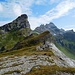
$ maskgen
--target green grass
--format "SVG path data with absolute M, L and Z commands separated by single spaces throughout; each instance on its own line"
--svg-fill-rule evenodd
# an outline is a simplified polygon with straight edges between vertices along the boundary
M 66 46 L 64 46 L 66 49 L 69 50 L 72 54 L 75 55 L 75 48 L 73 48 L 73 46 L 75 47 L 75 42 L 74 41 L 63 40 L 64 44 L 69 46 L 70 45 L 70 47 L 66 47 Z M 71 48 L 70 48 L 71 47 Z
M 33 67 L 32 70 L 29 73 L 25 74 L 25 75 L 51 75 L 51 74 L 56 74 L 56 72 L 66 72 L 66 73 L 75 73 L 75 68 L 70 68 L 70 67 L 69 68 L 66 68 L 66 67 L 60 67 L 56 65 L 53 65 L 53 66 L 39 66 L 40 68 Z M 24 75 L 24 74 L 23 75 Z
M 32 46 L 30 47 L 26 47 L 18 50 L 14 50 L 9 52 L 2 53 L 1 52 L 0 57 L 9 56 L 7 55 L 12 56 L 18 56 L 29 55 L 27 56 L 34 55 L 46 55 L 50 56 L 54 55 L 52 51 L 51 50 L 45 51 L 47 50 L 43 51 L 36 51 L 36 46 Z
M 21 74 L 24 75 L 47 75 L 56 74 L 56 72 L 62 72 L 63 73 L 64 72 L 74 74 L 75 72 L 75 68 L 71 68 L 71 67 L 68 68 L 64 67 L 60 67 L 56 65 L 51 65 L 53 66 L 39 66 L 39 68 L 35 68 L 38 66 L 32 68 L 31 71 L 25 74 Z M 15 72 L 20 73 L 22 71 L 18 70 L 14 70 L 16 71 L 9 71 L 3 74 L 3 75 L 7 74 L 11 74 Z
M 11 74 L 15 72 L 18 73 L 22 72 L 20 70 L 17 70 L 13 71 L 9 71 L 1 75 Z
M 48 37 L 49 33 L 49 31 L 46 31 L 36 36 L 32 35 L 33 36 L 29 36 L 25 38 L 23 39 L 25 40 L 19 41 L 21 42 L 16 45 L 14 46 L 17 46 L 10 51 L 8 51 L 8 50 L 3 53 L 0 54 L 0 57 L 11 55 L 17 56 L 26 55 L 36 55 L 34 54 L 39 55 L 48 55 L 49 56 L 54 55 L 52 51 L 48 50 L 40 51 L 36 51 L 36 47 L 41 44 L 42 44 L 44 40 L 48 40 L 46 38 Z M 9 48 L 10 46 L 11 45 L 7 46 L 5 46 Z M 50 36 L 52 36 L 51 34 Z M 11 43 L 10 42 L 10 44 L 11 44 Z
M 52 35 L 50 35 L 49 31 L 46 31 L 42 33 L 37 36 L 34 36 L 30 37 L 32 36 L 26 37 L 28 38 L 21 41 L 15 45 L 14 49 L 20 49 L 26 47 L 34 46 L 44 42 L 45 41 L 49 40 L 47 39 L 52 40 Z
M 0 47 L 4 46 L 6 50 L 10 50 L 18 41 L 22 41 L 24 38 L 24 37 L 28 36 L 28 35 L 31 30 L 27 28 L 28 29 L 24 28 L 26 29 L 17 30 L 13 30 L 5 34 L 0 34 Z
M 14 65 L 13 63 L 11 67 L 18 66 L 18 65 L 22 65 L 24 63 L 14 63 Z
M 70 58 L 75 59 L 75 55 L 73 54 L 69 51 L 60 45 L 56 44 L 56 45 L 64 54 Z

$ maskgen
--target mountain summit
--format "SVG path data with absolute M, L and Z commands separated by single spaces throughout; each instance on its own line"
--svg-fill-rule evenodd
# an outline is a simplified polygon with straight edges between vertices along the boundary
M 51 34 L 56 35 L 57 34 L 61 34 L 62 33 L 60 29 L 57 28 L 53 22 L 49 22 L 51 23 L 45 25 L 43 24 L 39 26 L 41 27 L 37 27 L 34 31 L 39 32 L 39 33 L 43 32 L 47 30 L 51 32 Z
M 75 75 L 75 60 L 68 58 L 64 53 L 59 50 L 62 50 L 58 47 L 61 47 L 62 49 L 67 48 L 65 49 L 69 48 L 73 50 L 74 49 L 75 51 L 75 45 L 73 45 L 74 42 L 70 39 L 72 35 L 75 35 L 75 33 L 72 31 L 68 31 L 71 33 L 65 32 L 65 34 L 59 35 L 61 34 L 59 33 L 64 31 L 59 29 L 51 22 L 50 23 L 45 25 L 42 25 L 36 29 L 39 29 L 37 30 L 38 32 L 33 31 L 30 29 L 30 25 L 28 20 L 28 16 L 25 14 L 23 14 L 16 19 L 10 23 L 7 24 L 1 27 L 0 28 L 0 75 L 37 75 L 35 74 L 40 75 Z M 69 34 L 68 38 L 66 35 L 66 34 L 68 35 Z M 54 36 L 52 35 L 57 34 Z M 69 53 L 68 51 L 67 53 Z
M 0 52 L 3 52 L 4 50 L 8 50 L 12 48 L 17 42 L 22 40 L 22 39 L 30 34 L 31 30 L 30 25 L 28 20 L 28 16 L 25 14 L 23 14 L 11 22 L 0 27 Z
M 54 36 L 56 44 L 59 44 L 57 45 L 60 49 L 61 50 L 67 55 L 72 58 L 75 58 L 75 32 L 72 30 L 65 31 L 64 29 L 59 29 L 58 26 L 57 28 L 53 22 L 49 22 L 51 23 L 45 25 L 43 24 L 36 28 L 34 31 L 35 32 L 41 33 L 47 30 L 51 32 L 50 33 Z
M 0 33 L 3 32 L 8 32 L 12 30 L 16 30 L 17 28 L 17 30 L 23 28 L 30 28 L 30 25 L 28 20 L 28 16 L 25 14 L 23 14 L 16 19 L 10 23 L 6 24 L 1 27 L 0 28 Z

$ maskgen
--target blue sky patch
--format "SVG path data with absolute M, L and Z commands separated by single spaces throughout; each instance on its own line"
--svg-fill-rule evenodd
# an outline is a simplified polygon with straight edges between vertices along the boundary
M 0 0 L 0 25 L 2 25 L 8 22 L 12 21 L 22 14 L 27 14 L 29 17 L 29 21 L 31 25 L 31 28 L 34 29 L 36 27 L 41 25 L 42 24 L 51 23 L 49 22 L 54 22 L 57 27 L 62 28 L 66 30 L 68 29 L 72 29 L 75 30 L 75 25 L 74 27 L 75 23 L 75 20 L 74 22 L 75 16 L 75 0 Z

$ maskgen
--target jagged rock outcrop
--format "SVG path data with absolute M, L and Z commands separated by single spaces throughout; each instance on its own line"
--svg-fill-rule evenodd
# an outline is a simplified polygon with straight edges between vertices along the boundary
M 37 51 L 41 50 L 39 51 L 48 50 L 52 47 L 51 45 L 47 40 L 43 45 L 37 46 L 36 49 Z
M 13 48 L 10 50 L 17 50 L 25 47 L 29 47 L 33 45 L 35 46 L 36 45 L 40 43 L 42 43 L 46 45 L 47 45 L 47 43 L 45 44 L 46 41 L 51 41 L 49 42 L 53 41 L 53 38 L 49 31 L 46 31 L 40 34 L 36 37 L 35 38 L 32 34 L 26 37 L 28 39 L 25 39 L 19 42 L 16 43 L 18 44 L 15 44 Z M 33 37 L 33 38 L 32 39 L 32 37 Z
M 51 48 L 53 48 L 49 51 L 51 51 L 55 54 L 53 55 L 49 56 L 51 55 L 46 55 L 46 53 L 43 55 L 38 55 L 40 54 L 36 55 L 38 54 L 31 55 L 27 56 L 29 55 L 17 56 L 11 56 L 1 57 L 0 60 L 0 75 L 27 75 L 28 72 L 32 73 L 31 72 L 33 67 L 34 68 L 34 67 L 38 69 L 35 70 L 35 69 L 34 70 L 33 74 L 31 74 L 28 75 L 35 75 L 34 73 L 35 72 L 39 69 L 40 69 L 41 73 L 43 72 L 44 74 L 44 71 L 41 71 L 43 70 L 39 68 L 42 68 L 39 66 L 48 66 L 46 67 L 50 66 L 49 67 L 53 66 L 53 68 L 47 68 L 46 70 L 52 71 L 51 72 L 53 73 L 48 72 L 50 73 L 47 75 L 75 75 L 75 69 L 74 71 L 75 65 L 75 60 L 73 60 L 69 58 L 65 55 L 64 56 L 64 52 L 63 54 L 53 43 L 49 43 L 47 44 L 51 44 Z M 46 71 L 45 73 L 46 75 L 48 71 Z M 59 66 L 60 67 L 55 67 L 55 66 Z M 61 70 L 62 67 L 63 70 Z M 42 75 L 43 75 L 43 74 L 39 74 Z M 44 70 L 46 68 L 43 69 Z
M 18 29 L 26 28 L 30 28 L 30 25 L 28 20 L 28 16 L 25 14 L 23 14 L 16 19 L 10 23 L 6 24 L 1 27 L 0 28 L 0 33 L 3 33 L 8 32 L 12 30 L 17 30 L 15 29 L 19 30 Z
M 34 32 L 38 32 L 39 33 L 43 32 L 47 30 L 50 31 L 51 34 L 55 37 L 55 41 L 58 45 L 58 46 L 62 47 L 66 50 L 67 49 L 69 53 L 72 53 L 70 54 L 75 55 L 75 32 L 72 30 L 65 31 L 64 29 L 60 29 L 56 27 L 54 23 L 50 22 L 50 23 L 45 25 L 43 24 L 39 26 L 41 27 L 37 27 L 34 31 Z M 62 48 L 61 47 L 61 49 L 62 49 Z
M 28 21 L 28 16 L 24 14 L 20 16 L 17 19 L 10 23 L 5 25 L 0 28 L 2 32 L 2 34 L 6 32 L 7 35 L 3 34 L 1 38 L 0 36 L 0 46 L 3 45 L 1 48 L 2 52 L 3 51 L 7 53 L 3 53 L 0 58 L 0 75 L 25 75 L 28 73 L 26 72 L 31 72 L 32 70 L 32 68 L 36 67 L 38 70 L 38 68 L 40 69 L 41 67 L 39 66 L 49 66 L 49 67 L 53 66 L 55 67 L 51 69 L 48 68 L 46 70 L 47 70 L 45 73 L 46 73 L 48 72 L 48 69 L 49 69 L 49 72 L 51 71 L 53 75 L 74 75 L 75 73 L 75 60 L 73 60 L 69 58 L 57 48 L 53 42 L 52 42 L 54 38 L 53 38 L 52 34 L 55 35 L 55 34 L 58 35 L 56 34 L 61 34 L 59 29 L 52 23 L 48 24 L 44 27 L 44 25 L 40 26 L 42 27 L 41 30 L 43 33 L 39 32 L 42 33 L 36 36 L 32 34 L 28 36 L 28 35 L 30 31 L 30 30 L 27 29 L 30 29 L 30 25 Z M 36 50 L 36 48 L 37 46 L 40 47 L 41 44 L 42 46 L 42 48 L 37 48 L 39 50 Z M 46 30 L 47 28 L 51 31 L 49 32 L 49 31 L 45 31 L 44 33 L 44 29 Z M 43 72 L 44 72 L 44 69 L 43 70 L 41 69 L 41 72 Z M 40 28 L 37 29 L 40 31 Z M 62 33 L 64 31 L 62 30 L 61 30 Z M 34 72 L 36 71 L 34 68 Z M 53 33 L 51 34 L 50 33 L 50 32 Z M 7 49 L 7 50 L 4 49 L 8 48 Z M 74 71 L 72 70 L 73 68 L 74 70 Z M 42 74 L 41 75 L 45 74 L 44 73 Z M 55 71 L 52 70 L 54 69 Z M 59 70 L 62 69 L 64 70 Z M 28 32 L 26 31 L 28 30 Z M 27 34 L 27 38 L 26 36 Z M 65 67 L 65 71 L 64 69 Z M 26 30 L 23 30 L 24 29 Z M 59 67 L 56 67 L 57 66 Z M 68 70 L 70 71 L 67 71 Z
M 61 34 L 65 31 L 63 30 L 62 32 L 62 30 L 57 28 L 53 22 L 49 22 L 51 23 L 45 25 L 43 24 L 39 26 L 41 27 L 37 27 L 34 31 L 39 32 L 39 33 L 43 32 L 47 30 L 51 32 L 51 34 L 55 35 L 57 34 Z
M 30 25 L 28 20 L 28 16 L 25 14 L 23 14 L 16 19 L 11 22 L 0 27 L 0 49 L 1 47 L 0 52 L 5 50 L 3 49 L 1 48 L 4 47 L 5 47 L 6 50 L 10 50 L 15 44 L 23 39 L 27 36 L 30 35 L 31 30 Z

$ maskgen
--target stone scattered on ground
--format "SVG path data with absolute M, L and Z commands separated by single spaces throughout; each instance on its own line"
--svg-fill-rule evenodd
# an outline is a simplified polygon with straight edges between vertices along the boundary
M 10 71 L 15 73 L 11 73 L 11 75 L 19 75 L 19 74 L 17 74 L 17 71 L 20 71 L 20 74 L 24 73 L 23 74 L 25 74 L 28 72 L 32 69 L 32 67 L 34 67 L 34 66 L 38 66 L 38 65 L 55 65 L 55 63 L 51 62 L 49 60 L 52 60 L 52 58 L 48 56 L 45 56 L 45 55 L 19 56 L 19 57 L 11 58 L 11 57 L 3 57 L 3 58 L 0 58 L 0 60 L 2 59 L 2 61 L 0 61 L 0 75 L 4 74 L 9 73 Z M 15 74 L 16 73 L 16 74 Z
M 0 60 L 0 75 L 18 75 L 27 74 L 25 73 L 30 72 L 31 69 L 36 66 L 38 69 L 39 65 L 45 66 L 48 65 L 50 65 L 48 66 L 55 65 L 63 67 L 71 67 L 75 68 L 75 60 L 69 58 L 62 52 L 52 43 L 48 43 L 48 45 L 51 45 L 49 46 L 52 51 L 54 54 L 53 56 L 41 55 L 37 55 L 25 56 L 27 55 L 21 56 L 13 56 L 1 57 Z M 75 74 L 68 73 L 62 72 L 64 73 L 60 72 L 58 72 L 54 75 L 59 75 L 57 74 L 62 75 L 75 75 Z

